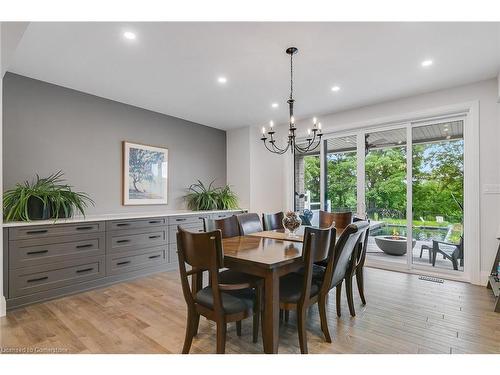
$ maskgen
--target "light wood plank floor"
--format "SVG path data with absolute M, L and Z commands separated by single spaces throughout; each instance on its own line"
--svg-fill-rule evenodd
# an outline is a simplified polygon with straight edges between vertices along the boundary
M 450 281 L 441 284 L 419 280 L 417 276 L 375 269 L 366 269 L 366 287 L 367 305 L 362 307 L 357 293 L 355 297 L 357 317 L 350 317 L 344 295 L 342 305 L 342 318 L 336 318 L 334 291 L 329 302 L 329 325 L 334 343 L 326 343 L 321 333 L 317 308 L 313 307 L 309 312 L 307 329 L 310 353 L 500 353 L 500 314 L 492 312 L 494 300 L 490 291 L 483 287 Z M 28 349 L 37 352 L 102 353 L 180 353 L 184 337 L 186 309 L 177 272 L 168 272 L 15 310 L 0 319 L 0 348 L 5 352 Z M 243 322 L 243 337 L 237 337 L 234 323 L 228 326 L 227 353 L 263 353 L 262 343 L 253 344 L 251 340 L 251 319 Z M 215 327 L 213 323 L 201 318 L 199 334 L 193 341 L 191 353 L 215 353 Z M 295 316 L 292 312 L 289 323 L 283 323 L 280 329 L 280 353 L 299 353 Z

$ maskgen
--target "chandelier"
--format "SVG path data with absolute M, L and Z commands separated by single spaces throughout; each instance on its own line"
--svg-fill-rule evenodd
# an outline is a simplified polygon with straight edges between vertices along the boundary
M 295 122 L 293 109 L 294 105 L 293 92 L 293 55 L 297 53 L 298 49 L 295 47 L 290 47 L 285 51 L 290 57 L 290 95 L 287 101 L 289 108 L 289 127 L 288 140 L 286 146 L 282 147 L 277 146 L 274 137 L 275 134 L 273 121 L 270 122 L 270 130 L 266 132 L 266 128 L 262 127 L 262 135 L 261 139 L 268 151 L 277 154 L 284 154 L 290 149 L 293 154 L 295 152 L 304 153 L 315 150 L 320 145 L 322 136 L 321 127 L 321 123 L 317 123 L 316 118 L 313 119 L 313 128 L 308 130 L 308 135 L 303 146 L 297 145 L 295 132 L 297 129 L 295 126 Z

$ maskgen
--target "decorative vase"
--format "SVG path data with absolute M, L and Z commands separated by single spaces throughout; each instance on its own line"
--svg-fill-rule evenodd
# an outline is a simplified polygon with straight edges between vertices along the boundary
M 288 234 L 289 237 L 296 237 L 296 233 L 297 231 L 300 227 L 302 223 L 302 221 L 298 213 L 291 211 L 287 211 L 284 216 L 284 217 L 282 221 L 283 226 Z

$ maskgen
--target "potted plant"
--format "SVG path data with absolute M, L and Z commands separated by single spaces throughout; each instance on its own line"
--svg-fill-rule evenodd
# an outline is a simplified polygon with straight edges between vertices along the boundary
M 37 174 L 34 180 L 30 181 L 26 181 L 22 184 L 17 184 L 14 188 L 4 192 L 3 206 L 4 210 L 4 217 L 6 221 L 22 221 L 39 220 L 52 218 L 56 219 L 70 217 L 76 209 L 85 216 L 85 209 L 89 203 L 94 205 L 94 201 L 86 194 L 81 192 L 74 192 L 70 186 L 64 182 L 63 173 L 59 171 L 45 178 L 40 178 Z
M 231 189 L 229 185 L 225 185 L 224 187 L 213 188 L 214 180 L 207 187 L 199 179 L 198 182 L 191 185 L 188 189 L 188 193 L 184 197 L 187 202 L 188 208 L 195 211 L 204 210 L 214 210 L 218 209 L 223 210 L 234 209 L 238 208 L 238 199 L 235 193 Z

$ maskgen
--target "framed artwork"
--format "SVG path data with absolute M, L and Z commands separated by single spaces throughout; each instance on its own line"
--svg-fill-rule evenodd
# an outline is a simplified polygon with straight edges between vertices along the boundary
M 168 178 L 168 149 L 123 141 L 123 205 L 138 205 L 161 204 L 167 204 Z

